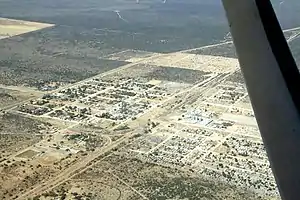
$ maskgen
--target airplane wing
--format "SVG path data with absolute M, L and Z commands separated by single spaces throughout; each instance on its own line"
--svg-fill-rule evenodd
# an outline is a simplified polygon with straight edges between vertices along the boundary
M 278 186 L 281 197 L 285 200 L 296 200 L 300 199 L 300 98 L 300 75 L 295 62 L 283 34 L 275 13 L 269 0 L 222 0 L 226 12 L 241 68 L 259 127 L 266 149 L 274 176 Z

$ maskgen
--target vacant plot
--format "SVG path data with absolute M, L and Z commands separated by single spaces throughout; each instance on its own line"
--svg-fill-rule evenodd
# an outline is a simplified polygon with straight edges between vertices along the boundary
M 0 18 L 0 39 L 17 35 L 23 34 L 25 33 L 34 31 L 49 27 L 54 26 L 51 24 L 41 23 L 25 21 L 20 20 L 16 20 L 4 18 Z
M 102 173 L 102 176 L 100 177 L 89 179 L 74 179 L 63 184 L 48 192 L 44 193 L 34 198 L 44 200 L 58 199 L 57 198 L 61 199 L 65 198 L 66 199 L 78 199 L 80 196 L 80 199 L 91 199 L 114 200 L 122 200 L 129 199 L 134 193 L 130 189 L 108 173 Z
M 229 77 L 225 80 L 233 82 L 242 83 L 244 84 L 245 83 L 244 78 L 242 74 L 241 70 L 236 70 L 238 71 L 235 71 L 232 75 L 228 76 Z
M 191 51 L 188 53 L 204 55 L 219 56 L 231 58 L 237 58 L 237 56 L 234 44 L 232 43 L 228 44 L 226 44 L 214 47 L 205 48 Z
M 237 58 L 236 48 L 235 47 L 233 43 L 227 43 L 217 46 L 205 48 L 200 48 L 195 50 L 189 51 L 188 52 L 188 53 L 195 54 L 203 55 L 218 56 L 230 58 Z M 299 60 L 298 57 L 299 57 L 298 54 L 299 50 L 297 47 L 297 42 L 298 44 L 297 39 L 296 40 L 290 43 L 290 45 L 295 56 L 297 61 Z M 285 38 L 288 39 L 299 33 L 299 30 L 294 30 L 296 31 L 288 31 L 284 32 Z
M 43 88 L 51 83 L 56 82 L 63 84 L 66 83 L 72 83 L 118 67 L 128 62 L 109 60 L 99 58 L 112 53 L 125 50 L 116 48 L 110 44 L 105 42 L 100 38 L 95 37 L 90 34 L 86 34 L 83 29 L 79 28 L 59 27 L 53 27 L 53 28 L 4 39 L 0 41 L 0 84 L 11 85 L 22 85 Z
M 167 81 L 174 82 L 179 82 L 192 84 L 194 83 L 203 81 L 206 78 L 203 76 L 209 74 L 207 73 L 202 71 L 196 70 L 168 67 L 154 67 L 152 71 L 145 74 L 143 78 L 147 78 L 150 80 L 154 79 L 157 80 Z
M 134 194 L 131 194 L 130 198 L 123 198 L 121 194 L 121 199 L 141 199 L 144 197 L 151 199 L 189 199 L 193 200 L 200 199 L 205 199 L 209 200 L 213 199 L 218 200 L 224 199 L 224 195 L 229 199 L 257 199 L 253 193 L 216 182 L 211 182 L 189 172 L 184 172 L 180 170 L 144 162 L 138 160 L 116 155 L 113 155 L 108 157 L 102 162 L 84 172 L 76 177 L 75 182 L 77 178 L 81 180 L 95 180 L 91 182 L 98 180 L 106 181 L 105 183 L 116 187 L 118 182 L 121 181 L 129 187 Z M 111 175 L 109 179 L 107 175 Z M 102 187 L 99 184 L 99 189 Z
M 3 158 L 19 151 L 38 142 L 43 138 L 42 134 L 47 132 L 52 126 L 51 124 L 14 114 L 0 114 L 0 148 L 1 152 L 0 157 Z
M 180 53 L 176 52 L 178 53 L 173 53 L 167 54 L 163 56 L 159 56 L 151 59 L 152 60 L 146 60 L 139 62 L 149 65 L 163 66 L 167 67 L 178 68 L 182 68 L 195 70 L 195 69 L 207 72 L 224 73 L 231 72 L 236 69 L 239 64 L 237 59 L 219 56 L 193 54 L 187 53 Z
M 31 158 L 39 153 L 39 152 L 31 150 L 26 150 L 28 151 L 22 152 L 22 153 L 17 155 L 17 157 L 24 158 Z
M 35 91 L 23 91 L 20 87 L 18 91 L 17 88 L 8 89 L 6 88 L 1 88 L 1 85 L 0 87 L 0 108 L 7 108 L 8 106 L 12 106 L 20 102 L 27 100 L 31 98 L 37 97 L 40 93 Z
M 13 154 L 38 142 L 42 139 L 42 136 L 40 135 L 34 135 L 14 134 L 0 134 L 0 151 L 1 149 L 0 158 L 0 162 L 3 161 L 4 158 Z M 18 156 L 24 158 L 22 157 L 28 154 L 26 154 L 25 154 Z M 28 157 L 27 155 L 26 159 Z
M 19 115 L 15 114 L 6 113 L 0 115 L 0 134 L 41 134 L 47 132 L 52 126 L 52 124 L 33 119 Z
M 137 64 L 132 67 L 122 70 L 116 73 L 111 74 L 102 78 L 104 80 L 109 80 L 114 81 L 129 78 L 133 78 L 142 82 L 147 82 L 155 80 L 156 84 L 162 82 L 160 81 L 182 83 L 191 84 L 202 81 L 206 78 L 205 75 L 211 74 L 208 72 L 204 72 L 204 71 L 173 67 L 159 66 L 148 64 Z
M 135 50 L 128 50 L 114 54 L 111 55 L 106 58 L 110 60 L 115 60 L 131 62 L 137 62 L 146 58 L 153 56 L 159 55 L 160 54 L 150 52 Z

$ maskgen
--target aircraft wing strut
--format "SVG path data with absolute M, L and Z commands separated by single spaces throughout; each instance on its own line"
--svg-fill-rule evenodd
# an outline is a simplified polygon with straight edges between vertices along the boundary
M 232 35 L 237 52 L 242 72 L 244 76 L 251 101 L 259 127 L 268 155 L 273 173 L 275 177 L 282 199 L 287 200 L 296 200 L 300 199 L 300 75 L 295 62 L 283 34 L 275 13 L 269 0 L 223 0 Z

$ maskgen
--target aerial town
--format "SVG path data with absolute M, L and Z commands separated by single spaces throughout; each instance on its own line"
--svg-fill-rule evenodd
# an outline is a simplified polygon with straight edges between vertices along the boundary
M 151 56 L 141 60 L 137 63 L 122 67 L 114 71 L 110 71 L 77 83 L 64 86 L 52 91 L 46 92 L 38 98 L 27 101 L 10 108 L 9 113 L 50 122 L 55 120 L 62 128 L 55 126 L 46 128 L 54 133 L 46 135 L 37 143 L 16 154 L 11 155 L 2 160 L 2 165 L 7 166 L 11 165 L 11 159 L 19 162 L 40 163 L 37 165 L 55 166 L 55 170 L 49 171 L 48 175 L 51 180 L 58 176 L 68 177 L 68 174 L 60 175 L 60 169 L 74 169 L 70 172 L 75 173 L 85 167 L 75 163 L 92 162 L 99 157 L 99 153 L 131 159 L 137 159 L 143 162 L 183 170 L 208 180 L 214 180 L 256 192 L 260 196 L 277 196 L 278 193 L 254 116 L 238 64 L 237 59 L 181 53 Z M 35 195 L 50 196 L 55 194 L 43 193 L 49 190 L 47 180 L 40 180 L 45 185 L 34 187 L 23 195 Z M 136 57 L 127 57 L 126 52 L 116 55 L 112 58 L 138 59 L 143 52 L 135 51 Z M 164 60 L 178 58 L 180 54 L 181 58 L 179 62 L 170 63 Z M 60 186 L 65 180 L 61 180 L 52 185 Z M 10 180 L 1 178 L 5 183 Z M 3 198 L 9 194 L 4 192 Z M 113 151 L 102 149 L 109 149 L 111 146 Z M 163 67 L 158 64 L 161 60 Z
M 80 26 L 56 25 L 49 23 L 37 23 L 0 18 L 0 48 L 4 57 L 0 61 L 0 183 L 0 199 L 29 199 L 33 200 L 76 199 L 90 200 L 95 199 L 117 200 L 164 199 L 245 200 L 280 200 L 279 194 L 255 118 L 231 37 L 229 33 L 221 40 L 214 39 L 207 43 L 194 39 L 200 44 L 196 47 L 192 45 L 196 41 L 186 41 L 186 46 L 176 46 L 180 37 L 170 39 L 158 38 L 149 34 L 132 34 L 128 36 L 126 31 L 113 31 L 109 29 L 84 28 Z M 123 17 L 123 11 L 115 10 L 109 17 L 119 17 L 113 23 L 126 23 L 126 30 L 131 15 L 127 13 L 128 19 Z M 300 35 L 300 27 L 284 31 L 289 42 L 297 41 Z M 1 65 L 7 65 L 18 73 L 13 74 Z M 169 51 L 154 50 L 166 47 Z M 137 1 L 138 6 L 143 6 Z

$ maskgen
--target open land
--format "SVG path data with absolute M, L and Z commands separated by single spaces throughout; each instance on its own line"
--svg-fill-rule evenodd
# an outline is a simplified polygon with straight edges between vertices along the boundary
M 52 6 L 41 3 L 19 2 L 23 7 L 12 2 L 0 2 L 0 15 L 23 20 L 19 26 L 44 26 L 42 30 L 33 29 L 31 33 L 22 33 L 0 40 L 0 173 L 0 199 L 106 199 L 110 200 L 133 199 L 201 199 L 210 200 L 237 199 L 279 199 L 278 192 L 258 129 L 230 35 L 222 9 L 216 1 L 205 2 L 190 0 L 188 4 L 176 0 L 166 6 L 153 1 L 146 0 L 139 4 L 121 0 L 100 2 L 92 0 L 88 3 L 80 1 L 73 1 L 65 4 L 55 0 Z M 299 28 L 285 30 L 285 35 L 296 56 L 299 37 Z M 24 9 L 31 10 L 30 15 Z M 39 25 L 43 21 L 48 25 Z M 290 28 L 292 23 L 284 26 Z
M 6 199 L 14 198 L 21 199 L 32 197 L 39 199 L 65 198 L 69 199 L 80 198 L 127 199 L 196 199 L 200 197 L 204 199 L 239 199 L 278 198 L 278 192 L 258 130 L 238 64 L 237 59 L 188 53 L 184 51 L 175 53 L 147 53 L 135 50 L 126 50 L 115 55 L 105 56 L 107 60 L 132 61 L 122 66 L 75 83 L 69 84 L 9 108 L 5 112 L 28 119 L 46 121 L 55 125 L 44 126 L 42 133 L 36 133 L 37 137 L 23 139 L 24 147 L 4 154 L 2 179 L 6 186 L 1 188 L 1 198 Z M 21 131 L 11 130 L 16 133 Z
M 4 39 L 5 38 L 30 32 L 35 31 L 49 27 L 53 26 L 52 24 L 48 24 L 35 22 L 24 21 L 20 20 L 16 20 L 4 18 L 0 18 L 0 39 Z
M 233 58 L 237 58 L 237 56 L 233 42 L 227 39 L 227 42 L 225 39 L 223 45 L 218 46 L 216 47 L 212 47 L 201 49 L 197 49 L 189 51 L 187 51 L 188 53 L 204 55 L 220 56 L 224 57 Z M 299 69 L 300 63 L 299 48 L 299 44 L 300 38 L 299 40 L 300 34 L 300 29 L 298 28 L 294 28 L 292 29 L 288 29 L 284 31 L 284 34 L 292 53 L 297 64 Z

